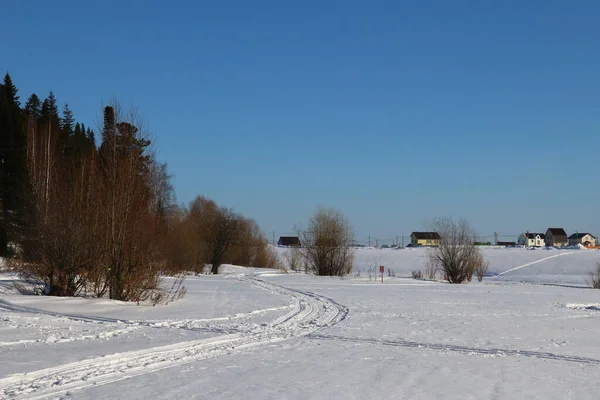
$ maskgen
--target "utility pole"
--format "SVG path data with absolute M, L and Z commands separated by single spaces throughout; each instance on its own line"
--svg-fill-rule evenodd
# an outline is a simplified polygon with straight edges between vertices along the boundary
M 275 237 L 275 231 L 273 231 L 272 234 L 272 243 L 274 247 L 275 245 L 274 239 Z
M 371 238 L 369 235 L 369 247 L 371 247 Z
M 402 236 L 402 247 L 404 247 L 404 236 Z
M 398 236 L 396 236 L 396 247 L 399 247 L 399 243 Z
M 498 233 L 496 232 L 494 232 L 495 243 L 493 244 L 497 245 L 498 243 Z

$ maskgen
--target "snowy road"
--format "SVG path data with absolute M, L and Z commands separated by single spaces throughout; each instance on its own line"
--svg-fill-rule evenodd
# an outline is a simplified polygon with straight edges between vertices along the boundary
M 113 382 L 148 373 L 205 359 L 217 357 L 250 348 L 306 335 L 331 326 L 345 319 L 348 312 L 347 308 L 328 298 L 305 291 L 289 289 L 254 277 L 240 275 L 238 279 L 245 280 L 254 285 L 269 292 L 289 297 L 292 302 L 291 310 L 271 323 L 248 325 L 243 329 L 236 325 L 237 333 L 223 335 L 206 339 L 184 342 L 141 350 L 114 354 L 102 357 L 94 358 L 32 372 L 14 375 L 0 380 L 0 393 L 3 397 L 14 398 L 41 399 Z M 76 319 L 82 319 L 99 323 L 116 321 L 111 319 L 50 312 L 12 305 L 5 301 L 0 306 L 9 311 L 45 314 Z M 119 321 L 132 324 L 141 322 Z

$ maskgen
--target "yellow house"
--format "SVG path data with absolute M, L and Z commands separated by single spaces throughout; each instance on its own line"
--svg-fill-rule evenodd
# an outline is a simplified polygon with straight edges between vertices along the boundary
M 569 245 L 571 246 L 578 245 L 576 244 L 581 244 L 587 247 L 591 246 L 595 246 L 596 242 L 596 237 L 592 235 L 589 233 L 575 233 L 568 237 Z
M 436 232 L 411 232 L 411 243 L 412 247 L 427 246 L 440 246 L 440 235 Z

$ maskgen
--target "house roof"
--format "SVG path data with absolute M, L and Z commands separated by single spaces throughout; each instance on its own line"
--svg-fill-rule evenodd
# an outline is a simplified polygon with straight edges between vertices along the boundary
M 296 246 L 300 244 L 300 242 L 299 237 L 295 236 L 281 236 L 279 239 L 278 244 L 284 246 Z
M 527 232 L 523 234 L 525 234 L 527 238 L 532 239 L 534 239 L 537 235 L 538 237 L 539 235 L 540 239 L 545 239 L 545 234 L 543 233 L 535 233 Z
M 562 228 L 547 228 L 549 229 L 546 231 L 551 233 L 553 237 L 565 237 L 565 239 L 567 235 L 564 229 Z
M 432 239 L 437 240 L 441 239 L 439 233 L 435 232 L 412 232 L 411 236 L 414 235 L 416 239 Z
M 591 234 L 587 233 L 575 233 L 570 236 L 569 235 L 569 239 L 580 239 L 587 235 L 589 235 L 594 238 L 595 238 L 595 236 Z
M 507 241 L 499 241 L 498 240 L 497 245 L 502 246 L 516 246 L 517 244 L 518 243 Z

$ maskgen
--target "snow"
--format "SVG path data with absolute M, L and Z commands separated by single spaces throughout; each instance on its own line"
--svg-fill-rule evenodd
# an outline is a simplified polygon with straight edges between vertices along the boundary
M 362 399 L 366 398 L 463 399 L 497 398 L 596 399 L 599 388 L 600 352 L 596 339 L 600 333 L 600 292 L 586 288 L 586 278 L 600 256 L 595 250 L 569 249 L 565 250 L 485 249 L 483 254 L 490 263 L 489 274 L 483 281 L 457 285 L 408 278 L 412 269 L 424 270 L 426 249 L 363 249 L 356 250 L 354 274 L 343 279 L 228 266 L 224 267 L 222 276 L 191 276 L 186 279 L 187 297 L 167 305 L 139 305 L 94 298 L 62 298 L 20 295 L 11 285 L 19 278 L 6 272 L 0 275 L 0 398 L 26 399 L 64 398 L 83 399 L 147 398 L 160 399 L 214 398 L 219 399 Z M 395 271 L 395 278 L 385 274 L 384 283 L 368 278 L 368 269 L 381 264 Z

